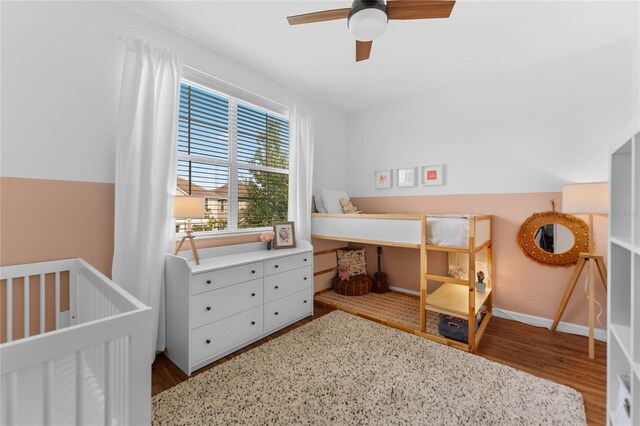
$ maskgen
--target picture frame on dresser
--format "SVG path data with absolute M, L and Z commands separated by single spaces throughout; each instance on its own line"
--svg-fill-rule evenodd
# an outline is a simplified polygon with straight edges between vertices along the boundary
M 275 235 L 274 241 L 274 249 L 296 248 L 295 231 L 295 226 L 294 222 L 291 221 L 287 222 L 273 222 L 273 231 Z

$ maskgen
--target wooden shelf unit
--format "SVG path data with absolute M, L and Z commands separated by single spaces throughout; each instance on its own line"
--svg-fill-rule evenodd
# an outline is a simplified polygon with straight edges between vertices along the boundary
M 420 328 L 410 331 L 420 336 L 473 353 L 480 343 L 485 330 L 492 316 L 493 277 L 492 268 L 492 215 L 469 215 L 464 218 L 468 223 L 468 241 L 466 247 L 452 247 L 428 244 L 427 241 L 429 216 L 425 214 L 330 214 L 312 213 L 312 238 L 337 241 L 414 249 L 420 250 Z M 427 331 L 427 309 L 433 311 L 467 319 L 469 326 L 469 338 L 467 343 L 457 341 Z M 429 273 L 427 255 L 429 251 L 463 254 L 468 256 L 468 278 L 464 280 Z M 477 292 L 475 288 L 475 264 L 478 253 L 486 251 L 487 274 L 487 287 L 485 292 Z M 332 226 L 324 226 L 321 233 L 317 233 L 313 226 L 313 218 L 330 218 L 338 231 L 332 231 Z M 487 312 L 477 329 L 474 319 L 482 306 L 486 306 Z M 442 282 L 442 286 L 429 295 L 427 291 L 428 281 Z M 361 221 L 373 221 L 376 225 L 371 232 L 363 231 L 368 228 Z M 386 225 L 393 230 L 397 225 L 398 233 L 391 232 L 387 229 L 380 231 Z M 398 235 L 396 240 L 389 235 Z M 482 232 L 478 235 L 480 224 Z
M 467 280 L 454 279 L 450 277 L 428 274 L 427 255 L 424 256 L 425 268 L 425 279 L 423 284 L 421 281 L 421 331 L 434 340 L 445 339 L 447 344 L 472 352 L 476 350 L 493 315 L 493 279 L 492 256 L 492 216 L 472 216 L 468 217 L 469 223 L 468 243 L 467 248 L 426 245 L 426 251 L 444 251 L 450 253 L 464 254 L 468 256 L 467 275 Z M 464 343 L 426 333 L 426 310 L 433 311 L 463 318 L 468 321 L 468 343 Z M 478 254 L 486 249 L 487 275 L 487 287 L 485 292 L 478 292 L 475 287 L 476 275 L 476 259 Z M 483 240 L 477 239 L 477 230 L 480 222 L 486 222 L 488 226 L 488 234 Z M 476 331 L 475 317 L 482 307 L 486 306 L 487 312 Z M 429 296 L 427 292 L 428 279 L 443 284 Z

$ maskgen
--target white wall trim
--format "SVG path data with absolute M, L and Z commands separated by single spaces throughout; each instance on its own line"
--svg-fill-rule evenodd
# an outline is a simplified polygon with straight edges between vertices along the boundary
M 418 296 L 421 294 L 418 291 L 410 290 L 394 286 L 389 286 L 389 289 L 396 292 L 408 294 Z
M 553 322 L 551 319 L 516 312 L 493 307 L 493 315 L 497 317 L 513 320 L 537 327 L 550 328 Z M 588 336 L 588 327 L 586 326 L 560 321 L 556 331 L 583 336 Z M 606 330 L 596 328 L 594 333 L 595 339 L 605 342 L 607 341 L 607 334 Z

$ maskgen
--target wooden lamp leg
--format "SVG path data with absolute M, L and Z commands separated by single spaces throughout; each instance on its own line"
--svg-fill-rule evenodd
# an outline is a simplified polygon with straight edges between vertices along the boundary
M 595 341 L 594 337 L 595 321 L 595 297 L 594 293 L 595 269 L 595 263 L 593 259 L 589 259 L 588 284 L 589 320 L 589 358 L 593 360 L 595 355 L 594 351 Z
M 589 215 L 589 253 L 581 253 L 575 270 L 570 280 L 550 330 L 555 330 L 563 314 L 569 299 L 584 268 L 587 264 L 588 272 L 587 290 L 588 308 L 588 320 L 589 330 L 588 334 L 589 346 L 589 358 L 594 360 L 595 354 L 595 274 L 598 270 L 598 272 L 603 284 L 605 291 L 607 290 L 606 266 L 604 262 L 603 256 L 594 254 L 594 244 L 592 231 L 593 227 L 593 215 Z
M 580 257 L 577 264 L 573 274 L 568 284 L 551 327 L 551 330 L 555 331 L 562 316 L 566 308 L 566 306 L 575 287 L 578 279 L 580 276 L 584 268 L 586 262 L 584 258 Z
M 191 220 L 189 219 L 187 223 L 186 234 L 187 235 L 183 236 L 175 251 L 175 255 L 177 255 L 186 240 L 189 239 L 191 248 L 193 253 L 196 265 L 199 265 L 199 257 L 192 232 L 191 227 Z
M 199 266 L 199 257 L 194 240 L 194 237 L 192 236 L 189 237 L 191 247 L 194 257 L 197 266 L 198 264 Z
M 187 236 L 183 236 L 179 244 L 178 245 L 174 254 L 177 255 L 181 248 L 187 238 Z

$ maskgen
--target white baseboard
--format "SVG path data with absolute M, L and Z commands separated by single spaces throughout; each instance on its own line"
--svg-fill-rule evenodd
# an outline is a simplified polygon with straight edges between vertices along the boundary
M 420 293 L 418 291 L 410 290 L 398 287 L 393 286 L 389 286 L 389 289 L 393 291 L 408 294 L 418 296 L 420 296 Z
M 538 327 L 550 328 L 553 322 L 551 319 L 501 309 L 494 307 L 493 310 L 493 315 L 497 317 L 513 320 Z M 586 326 L 560 321 L 556 330 L 560 332 L 584 336 L 588 336 L 588 327 Z M 595 339 L 606 342 L 607 340 L 607 330 L 595 328 L 594 335 Z

